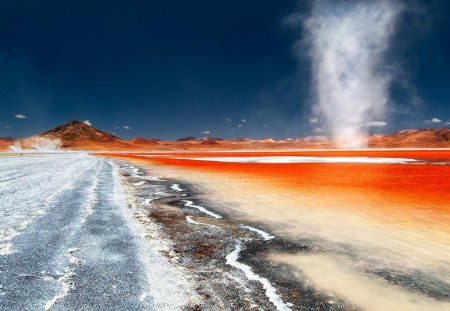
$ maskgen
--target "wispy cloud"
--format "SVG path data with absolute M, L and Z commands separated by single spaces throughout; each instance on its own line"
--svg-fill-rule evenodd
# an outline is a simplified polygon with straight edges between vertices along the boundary
M 317 124 L 318 123 L 318 119 L 316 118 L 310 118 L 309 121 L 309 123 L 313 124 Z
M 86 120 L 82 122 L 87 125 L 92 126 L 92 124 L 89 120 Z
M 433 118 L 429 120 L 426 120 L 423 122 L 428 123 L 441 123 L 442 121 L 442 120 L 435 117 L 433 117 Z
M 132 128 L 126 125 L 123 125 L 122 128 L 126 130 L 130 130 Z
M 387 123 L 383 121 L 370 121 L 366 123 L 366 126 L 371 127 L 383 127 L 387 125 Z
M 25 119 L 28 117 L 26 115 L 22 114 L 15 114 L 15 118 L 20 119 Z
M 317 132 L 323 132 L 323 129 L 321 128 L 315 128 L 314 131 Z
M 208 130 L 204 130 L 206 131 L 202 131 L 201 134 L 206 135 L 210 134 L 210 131 Z
M 242 126 L 242 124 L 240 124 L 236 127 L 241 128 Z
M 243 118 L 240 120 L 244 123 L 248 122 L 247 121 L 247 120 Z
M 231 122 L 232 120 L 229 118 L 226 119 L 227 122 Z

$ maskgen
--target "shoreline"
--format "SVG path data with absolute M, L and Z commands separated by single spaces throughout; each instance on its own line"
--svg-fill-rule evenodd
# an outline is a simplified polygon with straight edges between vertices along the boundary
M 137 159 L 118 158 L 110 157 L 121 163 L 132 163 L 130 173 L 124 177 L 124 182 L 134 186 L 135 197 L 144 205 L 149 221 L 156 223 L 173 246 L 172 253 L 166 255 L 175 259 L 174 263 L 186 269 L 193 276 L 192 280 L 203 302 L 198 305 L 200 309 L 214 310 L 217 305 L 222 310 L 246 309 L 251 310 L 259 308 L 271 310 L 300 310 L 306 308 L 318 310 L 350 310 L 362 308 L 331 291 L 324 291 L 315 287 L 296 265 L 276 258 L 276 254 L 285 255 L 306 256 L 313 255 L 350 256 L 351 261 L 357 259 L 350 248 L 340 253 L 319 245 L 317 241 L 306 238 L 293 239 L 289 237 L 272 235 L 270 228 L 273 224 L 247 220 L 234 214 L 226 214 L 223 208 L 217 209 L 211 207 L 217 204 L 214 199 L 206 196 L 202 189 L 186 181 L 181 182 L 174 177 L 166 179 L 165 175 L 151 176 L 151 169 Z M 450 297 L 450 288 L 436 279 L 425 282 L 431 275 L 423 279 L 415 272 L 378 268 L 370 264 L 359 272 L 377 278 L 394 289 L 399 288 L 426 297 L 431 304 L 441 303 L 444 308 Z M 273 287 L 286 308 L 282 307 L 276 308 L 267 294 L 267 288 Z M 226 265 L 233 253 L 236 264 Z M 157 193 L 161 197 L 152 197 L 151 191 Z M 265 285 L 261 279 L 268 280 L 270 286 Z M 246 272 L 245 266 L 250 267 L 252 273 Z M 212 293 L 221 293 L 214 299 Z M 141 173 L 135 175 L 136 169 Z M 143 173 L 148 171 L 150 176 Z M 253 272 L 257 277 L 252 276 Z
M 294 271 L 290 266 L 270 261 L 268 257 L 270 253 L 280 251 L 284 253 L 297 253 L 311 250 L 306 244 L 297 243 L 272 235 L 262 223 L 244 222 L 235 220 L 225 213 L 214 210 L 199 200 L 191 185 L 174 180 L 158 178 L 142 174 L 135 174 L 137 165 L 128 166 L 129 172 L 120 168 L 121 179 L 127 188 L 131 189 L 136 204 L 145 210 L 145 215 L 138 215 L 139 221 L 145 225 L 149 221 L 157 225 L 164 239 L 170 241 L 170 249 L 161 252 L 174 266 L 187 271 L 200 300 L 191 310 L 277 310 L 281 311 L 300 310 L 306 307 L 324 310 L 342 310 L 349 306 L 332 295 L 321 294 L 295 278 Z M 149 192 L 157 190 L 161 197 L 148 200 Z M 206 208 L 206 212 L 191 206 L 196 205 Z M 114 160 L 121 165 L 130 161 Z M 167 192 L 160 191 L 163 185 Z M 215 217 L 210 214 L 220 215 L 222 217 Z M 186 200 L 194 204 L 186 204 Z

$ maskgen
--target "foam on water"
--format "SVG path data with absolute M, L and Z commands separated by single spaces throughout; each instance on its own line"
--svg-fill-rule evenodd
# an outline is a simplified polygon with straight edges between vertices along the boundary
M 186 189 L 182 189 L 179 184 L 172 184 L 170 188 L 175 191 L 180 192 L 184 191 Z
M 198 222 L 194 220 L 193 220 L 191 216 L 186 216 L 186 221 L 189 223 L 197 225 L 201 225 L 213 227 L 217 228 L 217 226 L 210 224 L 209 224 Z
M 277 310 L 282 311 L 288 311 L 292 310 L 289 303 L 285 303 L 282 299 L 277 293 L 277 291 L 269 281 L 269 280 L 254 273 L 251 267 L 238 261 L 240 254 L 242 250 L 242 241 L 238 240 L 235 247 L 234 251 L 226 256 L 226 263 L 231 266 L 244 272 L 248 280 L 253 281 L 259 282 L 265 288 L 266 295 L 271 303 L 275 306 Z
M 274 239 L 275 237 L 264 231 L 253 227 L 244 225 L 245 226 L 241 226 L 244 228 L 257 233 L 266 241 L 268 241 Z
M 183 200 L 185 208 L 186 207 L 191 207 L 196 209 L 208 215 L 218 219 L 222 218 L 222 216 L 210 211 L 203 207 L 198 205 L 193 204 L 193 201 L 187 200 Z
M 362 163 L 385 164 L 393 164 L 395 163 L 404 164 L 419 162 L 415 159 L 401 158 L 387 158 L 365 157 L 318 157 L 296 156 L 274 156 L 272 157 L 262 156 L 260 157 L 211 157 L 189 158 L 185 158 L 190 160 L 205 161 L 240 163 Z

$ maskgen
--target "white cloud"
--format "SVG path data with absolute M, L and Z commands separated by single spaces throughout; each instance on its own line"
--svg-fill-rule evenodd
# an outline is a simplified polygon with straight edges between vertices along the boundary
M 370 121 L 366 123 L 366 126 L 371 127 L 383 127 L 387 125 L 387 123 L 383 121 Z
M 429 120 L 426 120 L 423 122 L 428 123 L 440 123 L 443 121 L 435 117 L 433 117 L 433 118 Z
M 8 125 L 4 128 L 9 129 L 12 127 Z
M 89 126 L 92 126 L 92 124 L 89 120 L 85 120 L 84 122 L 83 120 L 83 123 Z
M 321 128 L 315 128 L 314 131 L 317 132 L 321 132 L 324 130 Z
M 128 130 L 129 130 L 131 129 L 132 128 L 126 125 L 123 125 L 122 128 Z
M 245 120 L 247 119 L 242 118 L 241 121 L 244 123 L 248 122 Z
M 309 123 L 314 124 L 318 123 L 318 119 L 316 118 L 310 118 L 309 121 Z
M 113 129 L 120 129 L 120 126 L 117 126 Z
M 231 122 L 232 120 L 229 118 L 226 119 L 227 122 Z
M 28 117 L 26 115 L 20 114 L 15 114 L 15 118 L 20 119 L 25 119 Z
M 236 127 L 241 128 L 242 126 L 242 124 L 240 124 Z
M 208 130 L 204 131 L 202 131 L 201 134 L 206 135 L 210 134 L 210 131 Z

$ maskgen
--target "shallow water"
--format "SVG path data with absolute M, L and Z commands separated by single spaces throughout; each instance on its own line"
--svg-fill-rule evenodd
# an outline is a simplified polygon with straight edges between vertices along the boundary
M 339 156 L 359 156 L 401 158 L 414 159 L 422 164 L 394 163 L 353 163 L 348 159 L 334 163 L 266 163 L 240 161 L 220 162 L 211 159 L 199 161 L 192 159 L 192 155 L 183 155 L 184 159 L 177 155 L 168 155 L 150 158 L 134 157 L 147 165 L 152 174 L 162 177 L 169 177 L 194 186 L 201 194 L 201 198 L 216 210 L 235 218 L 262 223 L 273 235 L 286 238 L 309 247 L 310 253 L 287 254 L 279 253 L 269 255 L 270 260 L 286 263 L 298 272 L 298 279 L 314 287 L 317 291 L 336 296 L 359 308 L 370 310 L 450 310 L 450 177 L 449 152 L 435 151 L 411 152 L 362 154 L 348 152 Z M 194 156 L 212 158 L 210 153 Z M 289 156 L 304 156 L 304 154 L 289 154 Z M 315 152 L 314 157 L 322 155 Z

